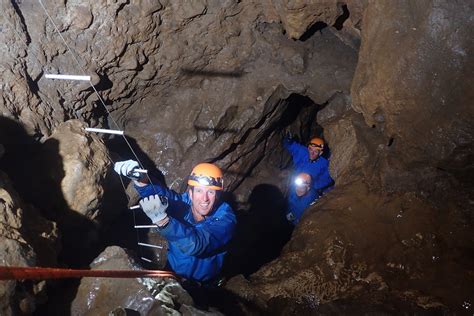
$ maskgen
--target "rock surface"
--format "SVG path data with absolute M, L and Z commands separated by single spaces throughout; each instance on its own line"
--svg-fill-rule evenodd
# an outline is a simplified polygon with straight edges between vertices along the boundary
M 95 219 L 103 196 L 104 190 L 103 186 L 105 177 L 110 166 L 110 159 L 108 156 L 108 152 L 104 144 L 96 134 L 84 131 L 85 125 L 77 120 L 70 120 L 57 127 L 51 135 L 45 141 L 43 145 L 42 154 L 45 158 L 45 163 L 42 165 L 51 166 L 49 175 L 57 187 L 60 187 L 61 195 L 58 199 L 63 198 L 67 208 L 85 216 L 90 219 Z M 57 157 L 57 161 L 52 161 L 53 157 Z
M 23 202 L 15 190 L 6 174 L 0 171 L 0 264 L 4 266 L 34 266 L 41 265 L 52 266 L 56 264 L 56 260 L 60 247 L 56 223 L 45 220 L 34 207 Z M 20 313 L 29 314 L 35 310 L 35 306 L 46 299 L 45 282 L 30 282 L 23 280 L 0 281 L 0 314 L 5 315 L 19 315 Z
M 416 185 L 425 187 L 436 182 L 438 173 L 453 174 L 459 181 L 472 183 L 474 169 L 468 161 L 474 155 L 474 110 L 472 106 L 473 92 L 470 85 L 474 72 L 472 57 L 474 46 L 469 29 L 473 27 L 472 15 L 474 11 L 472 4 L 437 1 L 422 1 L 415 4 L 408 1 L 397 3 L 372 1 L 368 6 L 362 27 L 362 44 L 359 55 L 359 59 L 351 90 L 354 110 L 363 114 L 366 123 L 382 133 L 390 150 L 387 159 L 391 160 L 380 169 L 381 181 L 385 187 L 391 186 L 395 189 L 416 189 Z
M 142 315 L 168 315 L 172 314 L 213 315 L 219 315 L 218 313 L 206 312 L 196 309 L 192 299 L 176 280 L 168 278 L 125 279 L 104 278 L 83 278 L 79 287 L 76 297 L 71 306 L 71 315 L 109 315 L 117 312 L 121 309 L 129 313 L 134 311 Z M 91 264 L 91 270 L 135 270 L 142 268 L 120 247 L 108 247 Z
M 271 225 L 265 221 L 272 213 L 263 201 L 276 206 L 284 197 L 290 159 L 281 146 L 283 131 L 290 130 L 303 143 L 316 134 L 326 137 L 336 188 L 305 215 L 280 257 L 247 279 L 238 276 L 230 282 L 229 289 L 267 312 L 295 314 L 322 312 L 344 314 L 365 305 L 360 313 L 424 312 L 457 312 L 472 305 L 472 270 L 473 140 L 472 73 L 472 3 L 437 1 L 282 1 L 194 1 L 178 4 L 172 1 L 121 0 L 113 2 L 35 1 L 2 2 L 0 20 L 1 83 L 0 124 L 0 164 L 21 197 L 58 222 L 66 245 L 73 245 L 79 237 L 87 250 L 98 240 L 97 225 L 104 211 L 117 216 L 117 208 L 103 205 L 107 158 L 103 145 L 95 135 L 84 135 L 82 126 L 102 127 L 124 130 L 131 145 L 150 172 L 159 167 L 172 189 L 184 188 L 185 178 L 195 163 L 205 160 L 218 163 L 226 173 L 226 182 L 244 220 L 254 231 L 269 233 L 256 241 L 276 244 Z M 116 159 L 134 158 L 127 144 L 119 137 L 104 137 Z M 90 74 L 92 84 L 44 79 L 45 73 Z M 22 237 L 27 243 L 8 245 L 19 251 L 18 262 L 33 260 L 34 242 Z M 262 264 L 277 256 L 280 248 L 264 247 L 250 252 L 256 256 L 268 252 L 267 260 L 251 259 Z M 12 283 L 6 283 L 8 294 L 1 306 L 18 306 Z M 89 263 L 89 258 L 75 258 L 75 248 L 67 247 L 73 265 Z M 162 263 L 163 253 L 155 253 L 155 261 Z M 19 305 L 27 312 L 30 299 Z M 77 297 L 84 311 L 85 297 Z M 254 239 L 242 239 L 251 247 Z
M 405 193 L 393 195 L 382 195 L 378 192 L 371 192 L 365 183 L 353 182 L 329 193 L 314 206 L 308 209 L 278 259 L 266 265 L 247 280 L 237 276 L 228 282 L 227 288 L 243 298 L 256 304 L 262 309 L 280 314 L 294 313 L 296 308 L 301 313 L 314 313 L 332 302 L 348 299 L 365 304 L 365 308 L 358 307 L 354 311 L 366 311 L 373 307 L 378 312 L 384 311 L 384 307 L 395 312 L 398 303 L 405 302 L 405 310 L 438 312 L 448 310 L 460 312 L 464 302 L 472 302 L 473 284 L 472 275 L 465 275 L 470 266 L 460 251 L 472 241 L 472 233 L 465 223 L 453 222 L 452 218 L 459 218 L 459 206 L 451 204 L 438 209 L 412 193 Z M 336 314 L 343 312 L 344 304 L 334 304 Z M 439 228 L 439 220 L 447 224 Z

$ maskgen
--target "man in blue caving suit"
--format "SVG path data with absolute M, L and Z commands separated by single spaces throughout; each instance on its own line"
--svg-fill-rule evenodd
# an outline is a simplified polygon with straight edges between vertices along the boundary
M 287 220 L 291 222 L 294 226 L 298 223 L 305 210 L 310 204 L 318 198 L 318 194 L 312 185 L 312 181 L 311 176 L 307 173 L 299 173 L 292 183 L 288 197 L 288 209 L 286 215 Z
M 219 196 L 223 188 L 223 177 L 222 172 L 216 165 L 208 163 L 202 163 L 195 166 L 188 180 L 188 187 L 186 193 L 180 194 L 161 185 L 148 183 L 147 178 L 140 173 L 133 170 L 140 166 L 136 161 L 128 160 L 115 163 L 114 170 L 119 174 L 133 179 L 135 188 L 142 198 L 139 203 L 143 211 L 157 227 L 157 231 L 168 240 L 168 265 L 177 274 L 200 285 L 213 284 L 217 279 L 222 268 L 227 245 L 231 239 L 236 225 L 236 219 L 233 211 L 227 203 L 220 201 Z
M 291 154 L 294 166 L 294 174 L 307 173 L 312 177 L 312 185 L 318 194 L 318 198 L 325 192 L 331 188 L 334 184 L 334 182 L 329 173 L 329 163 L 327 159 L 321 156 L 324 150 L 324 140 L 318 137 L 315 137 L 311 139 L 307 147 L 295 142 L 288 136 L 284 138 L 283 145 Z

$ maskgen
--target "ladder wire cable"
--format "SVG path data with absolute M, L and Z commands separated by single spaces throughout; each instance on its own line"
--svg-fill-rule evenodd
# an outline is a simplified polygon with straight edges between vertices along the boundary
M 56 24 L 43 3 L 42 0 L 37 0 L 48 18 L 52 24 L 55 30 L 66 47 L 69 52 L 72 56 L 75 62 L 84 75 L 87 75 L 76 56 L 59 30 L 58 26 Z M 117 129 L 121 130 L 119 125 L 116 121 L 107 107 L 103 99 L 91 81 L 89 81 L 90 86 L 94 91 L 107 114 Z M 125 142 L 129 148 L 131 152 L 142 169 L 145 169 L 139 158 L 137 154 L 128 140 L 124 133 L 122 136 Z M 121 176 L 119 176 L 121 183 L 128 201 L 128 205 L 130 205 L 130 199 L 127 193 L 127 190 Z M 147 172 L 146 177 L 148 181 L 152 186 L 154 193 L 158 194 L 154 186 L 151 178 Z M 132 212 L 133 216 L 134 226 L 137 226 L 135 212 Z M 140 241 L 138 229 L 134 229 L 136 230 L 137 241 L 140 243 Z M 113 159 L 107 154 L 108 157 L 112 163 L 114 163 Z M 140 256 L 143 258 L 141 251 L 141 247 L 139 247 Z

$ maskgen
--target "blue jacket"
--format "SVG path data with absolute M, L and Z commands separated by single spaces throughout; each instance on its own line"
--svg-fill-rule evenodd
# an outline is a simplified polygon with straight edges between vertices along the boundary
M 191 209 L 191 200 L 188 193 L 179 194 L 172 190 L 165 188 L 160 185 L 149 185 L 142 187 L 134 186 L 142 198 L 155 194 L 167 196 L 169 205 L 167 209 L 167 213 L 170 219 L 169 223 L 163 228 L 157 228 L 158 232 L 168 240 L 169 247 L 168 252 L 168 262 L 170 266 L 177 274 L 186 278 L 201 282 L 205 281 L 209 281 L 218 276 L 221 270 L 226 252 L 226 246 L 232 237 L 236 223 L 236 218 L 230 206 L 226 202 L 218 203 L 217 208 L 213 211 L 203 221 L 195 222 Z
M 314 188 L 311 188 L 308 193 L 301 197 L 297 197 L 294 187 L 290 192 L 288 198 L 288 204 L 287 219 L 295 225 L 298 223 L 305 210 L 312 202 L 318 198 L 318 194 Z
M 295 175 L 304 172 L 310 174 L 312 178 L 313 187 L 318 191 L 323 191 L 328 188 L 333 184 L 333 180 L 329 173 L 329 163 L 327 159 L 321 156 L 314 162 L 310 161 L 307 147 L 304 146 L 295 142 L 291 142 L 289 139 L 285 139 L 283 143 L 284 147 L 290 152 L 293 162 Z

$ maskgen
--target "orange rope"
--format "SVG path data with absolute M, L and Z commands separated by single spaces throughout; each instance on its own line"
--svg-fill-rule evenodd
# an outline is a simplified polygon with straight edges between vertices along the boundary
M 53 268 L 31 267 L 4 267 L 0 267 L 0 280 L 12 280 L 33 279 L 37 280 L 50 279 L 73 278 L 92 277 L 119 278 L 145 278 L 168 277 L 178 279 L 178 277 L 174 272 L 159 270 L 93 270 L 71 269 Z

